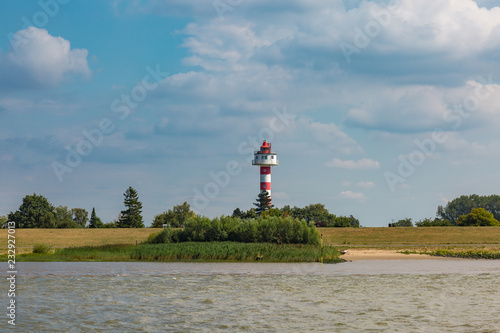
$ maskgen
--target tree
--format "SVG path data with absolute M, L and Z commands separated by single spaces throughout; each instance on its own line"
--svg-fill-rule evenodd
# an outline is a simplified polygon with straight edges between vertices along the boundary
M 426 218 L 422 220 L 414 223 L 418 227 L 426 227 L 445 226 L 453 226 L 453 225 L 449 220 L 436 218 L 433 220 L 429 218 Z
M 163 224 L 167 224 L 172 227 L 180 227 L 185 224 L 188 219 L 196 216 L 195 212 L 190 209 L 190 205 L 186 202 L 182 203 L 184 204 L 174 206 L 173 209 L 169 209 L 169 210 L 163 213 L 156 215 L 152 224 L 151 227 L 156 228 L 162 228 Z
M 473 208 L 469 214 L 460 216 L 457 220 L 457 225 L 460 226 L 500 226 L 500 222 L 494 218 L 494 215 L 483 208 Z
M 233 212 L 232 217 L 243 218 L 244 216 L 244 212 L 239 209 L 241 208 L 236 208 Z
M 55 227 L 58 228 L 77 228 L 79 227 L 75 221 L 73 219 L 73 215 L 72 210 L 68 209 L 68 207 L 64 206 L 59 206 L 55 208 L 54 219 L 55 217 Z
M 71 210 L 73 217 L 73 221 L 76 223 L 77 227 L 84 228 L 86 225 L 88 218 L 88 213 L 85 209 L 79 208 L 74 208 Z
M 394 227 L 413 227 L 412 219 L 410 218 L 404 218 L 406 219 L 402 219 L 394 223 L 389 224 L 389 226 Z
M 139 200 L 137 191 L 131 187 L 129 187 L 124 194 L 124 204 L 127 209 L 121 212 L 121 216 L 116 227 L 121 228 L 144 228 L 143 218 L 141 214 L 142 212 L 142 204 Z
M 262 212 L 269 210 L 269 209 L 274 207 L 275 206 L 271 204 L 271 199 L 268 192 L 264 190 L 265 191 L 260 192 L 258 196 L 257 201 L 253 204 L 257 207 L 256 210 L 256 214 L 260 216 Z
M 89 228 L 102 228 L 104 227 L 103 223 L 100 218 L 96 216 L 95 209 L 96 208 L 93 208 L 89 222 Z
M 16 228 L 51 228 L 55 226 L 54 217 L 55 208 L 52 205 L 45 197 L 34 193 L 33 195 L 26 195 L 23 199 L 22 204 L 16 212 L 10 212 L 8 215 L 8 221 L 15 222 Z
M 457 221 L 460 216 L 469 214 L 473 208 L 483 208 L 492 213 L 495 219 L 500 220 L 500 195 L 480 196 L 476 194 L 461 196 L 447 203 L 446 207 L 438 206 L 437 213 L 437 217 L 438 217 L 444 220 L 449 220 L 453 225 L 457 225 Z
M 0 216 L 0 228 L 4 228 L 5 224 L 6 226 L 7 221 L 7 217 L 5 216 Z

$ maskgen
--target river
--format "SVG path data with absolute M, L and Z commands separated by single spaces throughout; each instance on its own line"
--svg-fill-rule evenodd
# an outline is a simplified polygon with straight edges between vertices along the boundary
M 15 331 L 22 332 L 309 332 L 500 332 L 500 261 L 474 260 L 383 260 L 357 261 L 334 265 L 304 264 L 232 263 L 18 263 L 16 299 L 17 307 Z M 8 319 L 5 315 L 0 330 L 6 329 Z M 6 305 L 7 283 L 1 301 Z M 3 272 L 8 271 L 3 263 Z

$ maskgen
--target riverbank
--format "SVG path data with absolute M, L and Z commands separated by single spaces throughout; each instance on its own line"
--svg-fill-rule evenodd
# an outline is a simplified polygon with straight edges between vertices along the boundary
M 45 248 L 44 253 L 26 253 L 17 255 L 16 262 L 23 262 L 29 261 L 40 262 L 95 261 L 93 262 L 135 261 L 164 262 L 189 261 L 214 262 L 218 261 L 233 262 L 279 262 L 283 263 L 290 262 L 315 262 L 336 263 L 346 261 L 339 258 L 340 252 L 335 247 L 324 247 L 323 249 L 318 245 L 291 244 L 255 243 L 220 242 L 185 242 L 183 243 L 124 245 L 111 245 L 80 247 L 72 247 L 60 249 Z M 0 261 L 7 261 L 7 255 L 0 255 Z

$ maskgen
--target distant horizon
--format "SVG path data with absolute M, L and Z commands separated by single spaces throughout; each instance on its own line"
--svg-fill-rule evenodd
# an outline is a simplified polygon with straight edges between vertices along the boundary
M 252 165 L 253 153 L 266 139 L 276 152 L 280 164 L 272 169 L 272 197 L 275 207 L 323 204 L 334 215 L 356 217 L 364 227 L 382 227 L 406 217 L 415 220 L 435 217 L 437 207 L 464 194 L 490 195 L 498 193 L 500 148 L 500 57 L 500 3 L 492 0 L 423 0 L 416 2 L 393 0 L 338 0 L 327 3 L 302 0 L 270 2 L 260 1 L 138 1 L 86 2 L 51 0 L 35 2 L 4 2 L 0 24 L 0 216 L 18 209 L 24 196 L 35 193 L 45 196 L 52 204 L 95 211 L 104 222 L 114 221 L 123 207 L 123 194 L 130 185 L 139 192 L 146 226 L 159 214 L 186 200 L 197 213 L 211 217 L 231 214 L 235 208 L 249 210 L 259 194 L 259 170 Z

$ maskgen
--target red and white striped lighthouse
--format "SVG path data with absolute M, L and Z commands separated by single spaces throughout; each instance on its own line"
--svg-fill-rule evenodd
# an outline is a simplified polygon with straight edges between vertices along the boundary
M 256 165 L 260 166 L 260 188 L 261 192 L 266 191 L 268 192 L 269 196 L 271 196 L 271 167 L 279 165 L 276 152 L 271 152 L 271 144 L 266 142 L 265 139 L 259 151 L 254 151 L 254 158 L 251 165 Z

